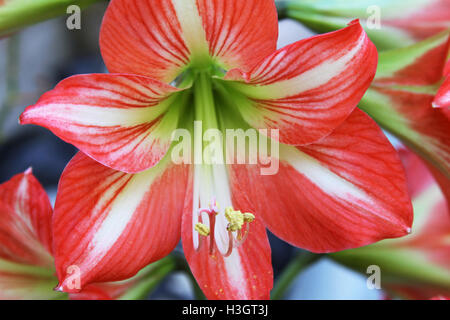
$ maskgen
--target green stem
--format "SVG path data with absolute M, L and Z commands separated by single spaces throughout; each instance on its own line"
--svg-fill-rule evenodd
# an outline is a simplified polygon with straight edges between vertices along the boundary
M 214 97 L 213 93 L 211 77 L 209 71 L 199 71 L 196 76 L 194 85 L 195 107 L 195 112 L 196 120 L 203 121 L 203 129 L 205 130 L 213 128 L 218 128 L 217 117 L 215 107 Z
M 315 262 L 323 256 L 320 255 L 307 252 L 300 254 L 290 262 L 288 266 L 284 269 L 282 273 L 278 278 L 271 293 L 271 300 L 279 300 L 283 298 L 297 276 L 309 266 Z
M 19 81 L 19 58 L 20 36 L 17 34 L 8 38 L 7 53 L 6 88 L 6 98 L 0 110 L 0 143 L 4 137 L 3 128 L 9 113 L 12 109 L 16 100 L 18 95 Z

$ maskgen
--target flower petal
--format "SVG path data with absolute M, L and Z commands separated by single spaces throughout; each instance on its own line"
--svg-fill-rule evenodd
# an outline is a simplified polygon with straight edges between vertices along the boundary
M 280 141 L 287 144 L 300 145 L 309 144 L 329 134 L 346 119 L 355 108 L 369 86 L 375 74 L 377 63 L 377 51 L 358 22 L 354 20 L 347 28 L 334 32 L 299 41 L 282 49 L 267 57 L 248 73 L 244 73 L 238 70 L 230 70 L 225 79 L 237 81 L 225 84 L 247 96 L 239 102 L 239 109 L 244 119 L 255 128 L 280 129 Z
M 186 198 L 182 224 L 182 240 L 184 253 L 189 264 L 190 268 L 200 287 L 208 299 L 223 299 L 227 300 L 246 299 L 269 299 L 269 295 L 273 285 L 273 273 L 271 263 L 271 252 L 265 229 L 258 216 L 250 223 L 248 236 L 242 245 L 232 250 L 231 254 L 227 258 L 223 255 L 220 247 L 214 247 L 214 252 L 210 254 L 210 237 L 206 237 L 203 244 L 199 244 L 200 239 L 194 239 L 193 214 L 197 213 L 198 207 L 195 200 L 195 196 L 200 196 L 200 203 L 204 205 L 201 199 L 211 199 L 204 194 L 214 194 L 222 211 L 229 206 L 244 212 L 254 212 L 253 208 L 237 190 L 230 190 L 226 179 L 215 180 L 212 187 L 208 187 L 197 180 L 198 175 L 194 174 L 189 185 Z M 215 230 L 215 238 L 216 244 L 220 241 L 221 235 L 219 231 L 221 213 L 216 217 Z M 222 165 L 221 169 L 216 172 L 226 169 Z M 200 185 L 200 191 L 195 189 Z M 201 237 L 195 232 L 196 237 Z
M 433 102 L 433 107 L 438 108 L 446 108 L 448 112 L 450 108 L 450 76 L 447 76 L 445 81 L 444 82 L 441 86 L 436 95 Z
M 374 83 L 377 86 L 385 86 L 390 85 L 401 86 L 405 89 L 414 90 L 420 89 L 411 86 L 437 85 L 440 82 L 444 74 L 444 70 L 450 45 L 449 32 L 443 32 L 435 36 L 426 40 L 411 46 L 404 48 L 382 52 L 380 55 L 379 63 Z
M 252 230 L 245 243 L 233 252 L 229 257 L 225 257 L 219 254 L 211 256 L 207 247 L 202 247 L 197 253 L 192 244 L 192 214 L 185 214 L 182 219 L 187 221 L 183 224 L 183 249 L 191 270 L 206 297 L 211 300 L 269 300 L 273 282 L 273 273 L 271 265 L 270 248 L 265 229 L 261 222 L 255 220 L 252 224 Z
M 142 171 L 156 164 L 166 152 L 170 144 L 171 133 L 177 126 L 179 108 L 183 106 L 177 89 L 146 77 L 128 75 L 108 74 L 91 74 L 74 76 L 66 79 L 59 83 L 55 89 L 44 94 L 36 104 L 27 108 L 20 118 L 21 124 L 37 124 L 48 128 L 62 139 L 76 146 L 85 153 L 99 162 L 114 169 L 132 173 Z
M 434 37 L 410 47 L 388 51 L 381 53 L 376 78 L 359 105 L 364 110 L 382 126 L 396 136 L 404 143 L 418 154 L 432 166 L 439 170 L 444 177 L 450 180 L 450 122 L 441 109 L 431 108 L 437 90 L 441 83 L 450 43 L 448 31 Z
M 299 21 L 312 30 L 320 33 L 332 31 L 343 27 L 352 19 L 358 18 L 362 20 L 364 27 L 370 38 L 376 45 L 379 50 L 385 50 L 407 46 L 450 28 L 450 5 L 448 0 L 413 0 L 409 1 L 399 0 L 378 1 L 368 0 L 358 0 L 357 2 L 337 0 L 292 0 L 287 7 L 286 16 Z
M 407 13 L 409 13 L 405 15 L 403 10 L 399 9 L 397 11 L 398 16 L 392 18 L 386 21 L 386 24 L 403 30 L 409 34 L 415 39 L 418 40 L 425 39 L 449 28 L 450 26 L 450 4 L 448 0 L 415 0 L 419 3 L 417 6 L 408 2 Z M 411 10 L 412 6 L 416 10 Z M 399 3 L 401 0 L 397 0 Z
M 412 223 L 412 209 L 406 185 L 404 172 L 397 154 L 377 125 L 361 111 L 355 110 L 349 118 L 329 136 L 316 143 L 304 147 L 280 146 L 280 170 L 276 175 L 261 176 L 257 166 L 235 166 L 231 180 L 234 187 L 239 186 L 241 190 L 257 206 L 256 213 L 261 215 L 268 228 L 280 238 L 296 246 L 315 252 L 333 252 L 366 245 L 386 238 L 399 237 L 408 233 Z
M 43 266 L 52 266 L 53 262 L 51 255 L 51 226 L 52 208 L 48 197 L 44 189 L 32 174 L 31 169 L 28 169 L 25 173 L 16 175 L 8 181 L 0 185 L 0 258 L 15 262 Z
M 181 219 L 186 183 L 186 168 L 182 166 L 173 166 L 166 157 L 155 167 L 138 174 L 128 174 L 116 171 L 101 165 L 79 152 L 71 161 L 62 175 L 56 201 L 53 226 L 56 267 L 61 290 L 68 292 L 77 292 L 86 285 L 95 282 L 117 281 L 131 277 L 146 265 L 163 257 L 172 251 L 180 239 Z M 79 271 L 81 288 L 74 288 L 71 277 L 75 271 Z
M 367 112 L 376 119 L 378 123 L 398 137 L 432 166 L 436 167 L 445 177 L 450 178 L 450 146 L 448 142 L 450 141 L 450 130 L 449 119 L 438 109 L 433 109 L 431 106 L 433 99 L 433 95 L 425 93 L 417 93 L 387 88 L 375 88 L 369 90 L 360 105 L 363 110 Z
M 448 179 L 438 170 L 433 166 L 430 165 L 410 150 L 402 147 L 398 150 L 406 172 L 408 188 L 412 199 L 414 199 L 436 185 L 436 182 L 440 187 L 441 191 L 446 198 L 450 210 L 450 179 Z M 423 210 L 422 205 L 420 210 Z
M 172 81 L 188 64 L 200 62 L 208 63 L 211 57 L 225 68 L 239 67 L 246 70 L 258 62 L 262 58 L 275 51 L 278 31 L 276 8 L 273 0 L 165 0 L 155 1 L 145 0 L 139 1 L 113 0 L 107 10 L 101 29 L 100 44 L 103 57 L 110 72 L 120 72 L 144 75 L 166 82 Z

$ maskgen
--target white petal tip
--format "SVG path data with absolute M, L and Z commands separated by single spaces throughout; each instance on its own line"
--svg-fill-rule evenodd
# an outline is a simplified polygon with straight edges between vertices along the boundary
M 54 288 L 54 291 L 61 292 L 63 292 L 63 286 L 61 285 L 62 286 L 58 286 Z
M 33 167 L 30 167 L 27 169 L 26 170 L 24 173 L 24 174 L 28 175 L 33 173 L 32 168 Z

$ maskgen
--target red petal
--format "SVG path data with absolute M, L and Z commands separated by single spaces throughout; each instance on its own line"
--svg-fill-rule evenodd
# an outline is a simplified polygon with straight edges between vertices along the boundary
M 244 1 L 236 0 L 197 0 L 210 51 L 212 56 L 217 58 L 227 69 L 236 68 L 240 68 L 247 71 L 258 63 L 264 58 L 276 50 L 278 34 L 278 21 L 276 8 L 273 0 L 248 0 Z
M 174 166 L 166 160 L 161 161 L 157 166 L 139 174 L 127 174 L 104 167 L 80 152 L 68 165 L 61 178 L 56 201 L 53 225 L 56 267 L 62 290 L 69 292 L 78 292 L 80 288 L 74 288 L 74 273 L 79 271 L 81 288 L 93 282 L 104 282 L 121 280 L 131 277 L 146 265 L 167 255 L 177 244 L 180 238 L 181 219 L 186 183 L 186 168 L 182 166 Z M 70 266 L 77 266 L 78 270 L 73 268 L 69 270 Z
M 397 27 L 402 29 L 413 36 L 417 40 L 425 39 L 449 28 L 450 26 L 450 4 L 448 0 L 430 0 L 424 2 L 425 6 L 420 5 L 417 7 L 413 6 L 412 10 L 408 12 L 399 12 L 401 15 L 391 20 L 385 20 L 384 23 L 389 26 Z
M 51 247 L 51 223 L 52 209 L 47 194 L 43 188 L 33 175 L 30 168 L 25 173 L 16 175 L 7 182 L 0 185 L 0 257 L 4 259 L 16 262 L 34 265 L 48 266 L 52 266 Z
M 397 113 L 401 118 L 401 125 L 405 125 L 406 138 L 405 143 L 420 155 L 432 166 L 436 167 L 446 178 L 450 177 L 450 123 L 448 118 L 438 109 L 432 108 L 433 95 L 424 93 L 418 93 L 387 88 L 375 88 L 376 92 L 380 93 L 389 99 L 389 105 L 392 110 L 391 115 L 395 116 Z
M 256 166 L 235 166 L 232 178 L 233 186 L 240 186 L 241 190 L 257 207 L 256 213 L 261 215 L 270 230 L 282 239 L 294 245 L 315 252 L 331 252 L 363 246 L 383 239 L 403 236 L 409 232 L 413 220 L 411 203 L 408 194 L 403 168 L 395 151 L 379 128 L 369 117 L 359 110 L 355 110 L 349 118 L 329 136 L 314 144 L 298 148 L 281 146 L 280 155 L 281 160 L 279 173 L 271 176 L 262 176 Z
M 357 21 L 353 21 L 347 28 L 334 32 L 305 39 L 285 47 L 266 58 L 247 74 L 240 74 L 235 69 L 228 73 L 227 79 L 242 80 L 242 83 L 230 84 L 249 98 L 247 104 L 238 106 L 246 122 L 256 128 L 280 129 L 280 141 L 287 144 L 300 145 L 309 144 L 329 134 L 349 116 L 365 93 L 375 75 L 377 63 L 377 50 Z
M 440 197 L 431 205 L 429 207 L 429 211 L 420 213 L 424 216 L 425 222 L 419 230 L 416 226 L 415 228 L 415 232 L 402 243 L 402 246 L 406 246 L 422 252 L 431 260 L 442 267 L 448 270 L 450 267 L 450 244 L 447 240 L 450 235 L 450 224 L 448 206 L 442 197 Z
M 402 162 L 406 172 L 407 182 L 409 191 L 411 198 L 414 198 L 435 182 L 429 170 L 422 160 L 414 153 L 408 149 L 403 147 L 398 150 Z
M 425 160 L 429 166 L 434 166 L 446 179 L 450 178 L 450 130 L 449 121 L 445 114 L 446 109 L 439 109 L 432 108 L 436 87 L 441 84 L 450 43 L 448 32 L 446 32 L 406 48 L 383 52 L 380 56 L 379 69 L 371 88 L 361 102 L 360 107 L 371 115 L 379 123 L 398 137 Z
M 399 150 L 401 159 L 406 171 L 407 181 L 411 198 L 413 199 L 418 196 L 436 183 L 440 186 L 442 192 L 446 198 L 450 209 L 450 180 L 445 177 L 442 173 L 433 166 L 430 165 L 425 162 L 414 153 L 405 147 Z
M 433 107 L 440 108 L 445 108 L 450 111 L 450 76 L 447 76 L 446 80 L 444 82 L 441 86 L 437 93 L 433 102 Z
M 208 63 L 209 55 L 225 68 L 238 67 L 247 69 L 269 54 L 275 51 L 278 31 L 276 8 L 272 0 L 249 0 L 243 1 L 231 0 L 163 0 L 157 1 L 143 0 L 139 1 L 113 0 L 109 6 L 103 21 L 100 38 L 100 43 L 103 57 L 110 72 L 120 72 L 144 75 L 166 82 L 172 81 L 189 63 L 193 63 L 196 57 L 200 57 L 203 63 Z
M 167 115 L 175 97 L 170 95 L 178 90 L 170 86 L 145 77 L 127 75 L 95 74 L 74 76 L 64 80 L 57 85 L 55 89 L 47 93 L 34 105 L 27 108 L 20 118 L 21 124 L 35 124 L 47 127 L 62 139 L 74 145 L 87 154 L 101 163 L 114 169 L 126 172 L 137 172 L 142 171 L 156 164 L 166 152 L 170 144 L 170 135 L 172 130 L 176 128 L 178 118 Z
M 100 285 L 87 285 L 81 292 L 77 293 L 71 293 L 70 296 L 70 300 L 114 300 L 114 298 L 110 295 L 108 291 Z
M 70 293 L 70 300 L 116 300 L 120 298 L 131 287 L 135 284 L 136 279 L 132 278 L 133 279 L 122 281 L 91 284 L 84 287 L 82 291 L 78 293 Z
M 273 273 L 271 263 L 271 252 L 265 229 L 258 216 L 250 225 L 248 237 L 240 247 L 234 248 L 231 255 L 225 258 L 216 250 L 212 256 L 209 252 L 209 242 L 205 242 L 197 252 L 194 248 L 193 243 L 192 211 L 193 213 L 192 182 L 187 194 L 182 227 L 182 240 L 184 252 L 192 272 L 202 290 L 208 299 L 224 299 L 228 300 L 247 299 L 255 300 L 262 299 L 268 299 L 273 285 Z M 232 198 L 233 207 L 245 212 L 254 212 L 248 203 L 237 190 L 233 190 Z
M 445 65 L 450 45 L 450 40 L 447 34 L 441 34 L 425 41 L 404 49 L 399 49 L 388 52 L 385 52 L 381 55 L 383 60 L 380 59 L 380 69 L 376 76 L 376 80 L 373 85 L 383 86 L 388 85 L 407 86 L 434 85 L 442 79 Z M 403 54 L 402 58 L 395 66 L 383 65 L 381 61 L 390 60 L 392 64 L 392 57 Z

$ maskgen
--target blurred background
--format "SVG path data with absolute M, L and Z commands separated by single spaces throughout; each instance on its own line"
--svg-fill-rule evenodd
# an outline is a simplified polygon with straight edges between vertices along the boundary
M 98 43 L 99 29 L 107 3 L 98 3 L 81 12 L 81 30 L 68 30 L 66 26 L 66 17 L 57 18 L 33 26 L 0 40 L 0 184 L 31 166 L 34 173 L 54 200 L 59 177 L 67 163 L 76 152 L 74 147 L 65 143 L 46 129 L 35 126 L 19 126 L 18 119 L 25 107 L 36 102 L 42 94 L 51 89 L 61 80 L 74 74 L 107 72 L 101 57 Z M 295 279 L 285 298 L 290 299 L 379 299 L 384 297 L 382 290 L 368 290 L 366 283 L 367 278 L 327 259 L 323 258 L 310 266 Z M 194 295 L 188 275 L 181 273 L 173 273 L 163 281 L 149 297 L 153 299 L 193 299 Z M 292 247 L 271 235 L 272 255 L 275 279 L 291 260 L 299 254 L 300 250 Z M 293 20 L 283 20 L 280 24 L 280 33 L 279 46 L 283 46 L 314 34 Z

